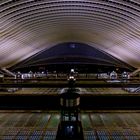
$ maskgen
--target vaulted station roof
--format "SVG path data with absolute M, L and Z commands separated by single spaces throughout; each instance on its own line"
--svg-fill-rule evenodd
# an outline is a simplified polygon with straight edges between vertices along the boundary
M 43 50 L 52 47 L 57 44 L 65 42 L 76 42 L 85 43 L 98 49 L 104 51 L 129 64 L 136 68 L 140 67 L 140 0 L 0 0 L 0 67 L 10 67 Z

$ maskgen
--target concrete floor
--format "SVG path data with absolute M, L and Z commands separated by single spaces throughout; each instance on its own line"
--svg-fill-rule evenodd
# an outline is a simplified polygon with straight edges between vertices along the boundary
M 53 94 L 61 94 L 62 90 L 63 92 L 65 88 L 20 88 L 22 89 L 14 88 L 9 88 L 8 91 L 0 91 L 0 94 L 5 94 L 3 95 L 12 94 L 19 94 L 19 95 L 23 94 L 28 95 L 26 94 L 33 95 L 38 95 Z M 121 88 L 76 88 L 78 89 L 78 93 L 83 94 L 103 94 L 101 95 L 106 94 L 123 94 L 121 95 L 127 94 L 131 94 L 128 91 L 124 90 Z M 134 92 L 133 94 L 135 94 Z

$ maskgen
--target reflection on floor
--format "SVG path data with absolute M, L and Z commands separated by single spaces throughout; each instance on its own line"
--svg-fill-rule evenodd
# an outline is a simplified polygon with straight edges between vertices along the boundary
M 32 112 L 30 111 L 17 111 L 11 112 L 5 111 L 1 111 L 0 114 L 0 139 L 3 140 L 27 140 L 25 139 L 34 140 L 55 140 L 57 129 L 60 119 L 60 117 L 59 112 L 55 112 L 51 111 L 47 112 L 37 111 Z M 140 113 L 138 112 L 114 112 L 83 112 L 82 110 L 81 115 L 81 120 L 84 132 L 84 136 L 85 140 L 92 140 L 96 139 L 101 140 L 139 140 L 140 138 Z

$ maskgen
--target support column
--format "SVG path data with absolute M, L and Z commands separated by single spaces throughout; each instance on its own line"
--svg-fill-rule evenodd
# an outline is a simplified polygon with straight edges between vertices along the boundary
M 3 72 L 4 73 L 9 76 L 15 77 L 15 74 L 12 72 L 5 68 L 1 68 L 1 69 Z

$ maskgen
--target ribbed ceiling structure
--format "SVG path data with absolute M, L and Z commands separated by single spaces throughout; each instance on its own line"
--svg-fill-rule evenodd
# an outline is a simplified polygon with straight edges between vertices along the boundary
M 57 44 L 65 42 L 76 42 L 85 43 L 98 49 L 104 51 L 129 64 L 136 68 L 140 68 L 140 0 L 0 0 L 0 67 L 10 67 L 43 50 L 52 47 Z

